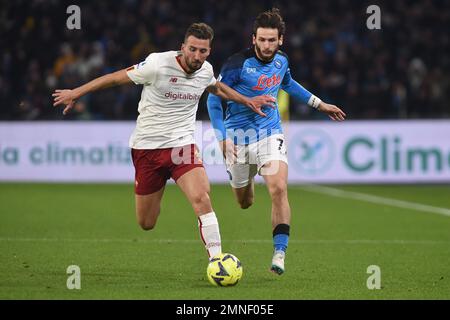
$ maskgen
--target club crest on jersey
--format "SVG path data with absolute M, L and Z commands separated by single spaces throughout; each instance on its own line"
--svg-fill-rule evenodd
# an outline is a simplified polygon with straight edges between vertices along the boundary
M 282 62 L 281 61 L 277 59 L 277 60 L 274 61 L 274 64 L 276 68 L 281 69 L 282 65 Z
M 270 88 L 277 85 L 281 83 L 281 76 L 276 74 L 273 74 L 273 75 L 269 77 L 266 75 L 262 75 L 258 78 L 258 82 L 257 85 L 252 87 L 253 90 L 256 90 L 261 91 L 267 89 L 265 88 Z

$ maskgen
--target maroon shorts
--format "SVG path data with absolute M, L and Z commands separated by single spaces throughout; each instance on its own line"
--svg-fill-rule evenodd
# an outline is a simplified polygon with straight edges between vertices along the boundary
M 161 189 L 166 183 L 169 178 L 173 178 L 175 182 L 185 173 L 197 167 L 203 167 L 196 145 L 192 144 L 181 147 L 158 149 L 131 149 L 132 158 L 135 169 L 135 193 L 138 195 L 147 195 L 155 192 Z

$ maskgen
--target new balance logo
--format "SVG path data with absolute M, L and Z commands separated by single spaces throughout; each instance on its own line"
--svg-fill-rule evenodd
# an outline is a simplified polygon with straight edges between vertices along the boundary
M 221 242 L 211 242 L 207 244 L 205 244 L 206 249 L 207 248 L 208 249 L 214 247 L 219 247 L 221 246 Z
M 169 82 L 172 83 L 176 83 L 178 79 L 179 78 L 173 77 L 171 78 L 170 78 Z

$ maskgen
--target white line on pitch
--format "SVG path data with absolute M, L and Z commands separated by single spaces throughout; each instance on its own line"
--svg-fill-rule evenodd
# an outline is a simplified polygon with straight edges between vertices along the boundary
M 407 209 L 438 214 L 446 216 L 450 216 L 450 209 L 446 208 L 432 206 L 428 205 L 389 198 L 378 196 L 357 192 L 349 191 L 328 187 L 317 185 L 307 185 L 303 186 L 298 186 L 293 188 L 299 188 L 308 191 L 343 198 L 351 199 L 368 202 L 376 204 L 380 204 Z
M 197 244 L 202 240 L 198 239 L 143 239 L 105 238 L 101 239 L 91 238 L 24 238 L 5 237 L 0 238 L 0 242 L 70 242 L 109 243 L 193 243 Z M 450 244 L 450 241 L 434 240 L 395 240 L 397 239 L 387 240 L 354 239 L 344 240 L 322 239 L 310 240 L 304 239 L 306 240 L 291 239 L 289 243 L 308 244 L 397 244 L 406 245 L 419 244 L 423 245 Z M 272 239 L 241 239 L 239 240 L 225 240 L 224 242 L 244 243 L 267 244 L 272 243 Z

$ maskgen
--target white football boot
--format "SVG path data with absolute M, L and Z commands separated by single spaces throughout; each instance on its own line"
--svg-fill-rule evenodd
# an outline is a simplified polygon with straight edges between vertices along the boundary
M 285 256 L 285 252 L 280 250 L 276 251 L 275 250 L 272 260 L 272 262 L 270 271 L 279 275 L 283 274 L 285 270 L 284 264 Z

